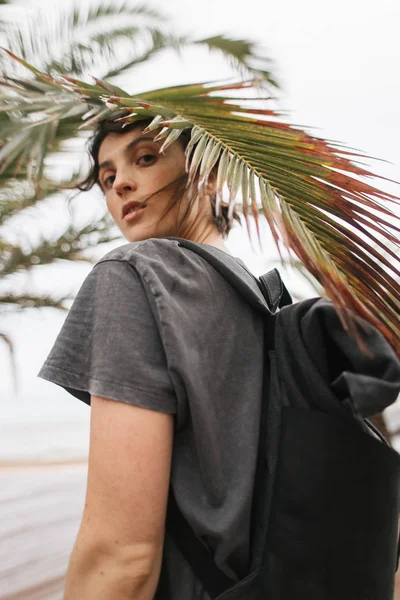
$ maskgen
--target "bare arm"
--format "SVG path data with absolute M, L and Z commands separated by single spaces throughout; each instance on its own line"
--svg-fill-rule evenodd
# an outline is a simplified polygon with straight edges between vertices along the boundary
M 165 528 L 165 518 L 169 484 L 173 437 L 173 416 L 101 397 L 91 396 L 91 418 L 89 464 L 86 499 L 81 525 L 70 560 L 63 600 L 152 600 L 157 587 L 160 571 Z

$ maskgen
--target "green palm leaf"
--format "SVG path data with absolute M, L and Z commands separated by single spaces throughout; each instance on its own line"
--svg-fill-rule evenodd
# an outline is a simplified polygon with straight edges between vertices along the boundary
M 133 2 L 109 2 L 104 0 L 88 6 L 71 5 L 55 10 L 41 9 L 34 11 L 30 18 L 7 23 L 0 44 L 44 72 L 50 74 L 54 71 L 80 77 L 84 74 L 95 72 L 108 79 L 150 59 L 162 50 L 173 49 L 179 53 L 183 48 L 191 45 L 200 46 L 223 55 L 242 76 L 257 78 L 263 85 L 278 86 L 271 72 L 271 61 L 257 50 L 256 45 L 249 41 L 229 38 L 223 35 L 198 40 L 186 35 L 178 35 L 172 30 L 167 29 L 169 21 L 165 14 L 146 5 Z M 0 71 L 15 75 L 15 67 L 0 56 Z
M 389 206 L 399 204 L 399 199 L 367 183 L 364 178 L 373 175 L 360 164 L 361 155 L 350 151 L 344 146 L 323 140 L 283 121 L 279 114 L 259 103 L 259 108 L 229 96 L 230 91 L 252 88 L 252 82 L 208 86 L 204 84 L 184 85 L 143 93 L 135 97 L 120 92 L 110 94 L 110 85 L 100 81 L 93 85 L 71 80 L 50 78 L 35 71 L 35 76 L 49 88 L 47 94 L 41 91 L 36 94 L 42 108 L 35 114 L 24 112 L 24 81 L 3 80 L 6 89 L 1 98 L 2 110 L 8 113 L 7 102 L 13 103 L 13 111 L 19 111 L 20 116 L 0 153 L 0 158 L 9 169 L 11 155 L 13 163 L 23 159 L 27 165 L 35 163 L 30 176 L 39 178 L 47 148 L 39 152 L 36 141 L 41 128 L 49 123 L 58 124 L 54 138 L 60 142 L 60 125 L 67 119 L 86 121 L 102 111 L 102 118 L 122 118 L 128 122 L 154 116 L 153 126 L 163 127 L 159 138 L 165 139 L 164 146 L 175 141 L 183 129 L 191 127 L 193 143 L 188 146 L 188 171 L 191 179 L 200 173 L 199 186 L 203 185 L 212 169 L 219 159 L 217 179 L 218 206 L 223 202 L 222 189 L 225 183 L 229 189 L 228 209 L 231 216 L 239 193 L 245 194 L 242 200 L 243 213 L 248 223 L 250 211 L 256 220 L 261 206 L 280 252 L 285 248 L 296 255 L 323 287 L 338 308 L 346 328 L 355 329 L 350 314 L 355 313 L 376 324 L 400 355 L 400 328 L 399 321 L 400 293 L 398 282 L 400 272 L 399 257 L 392 248 L 398 249 L 399 219 Z M 32 101 L 32 89 L 26 89 Z M 25 135 L 29 123 L 31 134 Z
M 49 73 L 53 70 L 79 75 L 94 67 L 98 73 L 102 63 L 113 60 L 113 46 L 118 49 L 118 44 L 121 40 L 129 38 L 132 53 L 138 43 L 150 35 L 151 31 L 157 31 L 156 26 L 166 20 L 165 16 L 153 9 L 130 2 L 115 3 L 103 1 L 86 7 L 69 5 L 54 10 L 46 8 L 34 11 L 29 18 L 20 22 L 9 22 L 4 29 L 5 34 L 3 42 L 4 46 L 42 70 Z M 7 70 L 9 65 L 3 61 L 2 68 Z
M 258 53 L 256 44 L 245 40 L 232 39 L 222 35 L 212 37 L 195 41 L 194 44 L 200 45 L 204 45 L 211 51 L 218 51 L 224 55 L 231 63 L 234 68 L 239 70 L 243 78 L 253 77 L 257 78 L 262 82 L 268 82 L 271 86 L 279 87 L 278 84 L 271 71 L 272 60 Z
M 52 264 L 55 260 L 76 260 L 84 262 L 93 262 L 92 258 L 86 256 L 85 251 L 100 244 L 112 242 L 120 238 L 120 233 L 115 230 L 111 230 L 108 217 L 106 216 L 96 222 L 80 228 L 70 225 L 57 240 L 42 238 L 37 244 L 32 246 L 28 251 L 23 249 L 18 245 L 6 244 L 2 252 L 2 276 L 7 276 L 19 272 L 28 272 L 38 265 Z M 4 296 L 0 291 L 0 302 Z

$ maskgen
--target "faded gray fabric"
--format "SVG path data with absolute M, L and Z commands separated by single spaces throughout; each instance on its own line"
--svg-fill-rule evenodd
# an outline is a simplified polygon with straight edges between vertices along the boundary
M 111 252 L 96 264 L 82 286 L 59 335 L 39 375 L 62 386 L 75 396 L 90 404 L 90 393 L 176 415 L 171 482 L 178 505 L 194 531 L 214 553 L 217 565 L 231 578 L 243 577 L 248 570 L 250 514 L 257 451 L 262 388 L 263 325 L 262 314 L 253 309 L 225 280 L 213 267 L 196 254 L 179 246 L 176 240 L 152 239 L 125 245 Z M 174 600 L 207 600 L 208 596 L 167 536 L 164 551 Z M 224 253 L 224 258 L 237 266 L 236 259 Z

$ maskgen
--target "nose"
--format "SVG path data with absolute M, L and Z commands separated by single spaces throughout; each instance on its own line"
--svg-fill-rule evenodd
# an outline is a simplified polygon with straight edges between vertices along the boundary
M 127 193 L 133 191 L 137 190 L 137 185 L 132 176 L 133 175 L 125 170 L 116 173 L 115 178 L 113 184 L 113 188 L 120 197 Z

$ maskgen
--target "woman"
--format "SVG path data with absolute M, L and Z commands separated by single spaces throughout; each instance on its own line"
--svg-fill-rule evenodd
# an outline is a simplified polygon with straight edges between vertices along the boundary
M 262 316 L 254 311 L 205 260 L 180 246 L 174 235 L 212 247 L 232 266 L 238 266 L 223 242 L 231 226 L 225 209 L 222 217 L 215 218 L 215 178 L 212 174 L 196 194 L 197 182 L 187 188 L 184 147 L 188 140 L 183 136 L 160 155 L 160 142 L 154 140 L 155 132 L 143 131 L 144 122 L 122 128 L 115 124 L 102 124 L 92 142 L 93 169 L 81 188 L 85 189 L 98 182 L 103 191 L 112 217 L 129 243 L 111 252 L 98 262 L 83 284 L 55 344 L 39 375 L 56 383 L 91 406 L 90 446 L 86 501 L 78 536 L 71 556 L 65 586 L 65 600 L 147 600 L 165 597 L 159 585 L 160 571 L 173 600 L 206 600 L 210 598 L 164 530 L 169 485 L 187 522 L 213 554 L 217 566 L 234 581 L 245 576 L 249 568 L 250 515 L 257 449 L 262 379 Z

